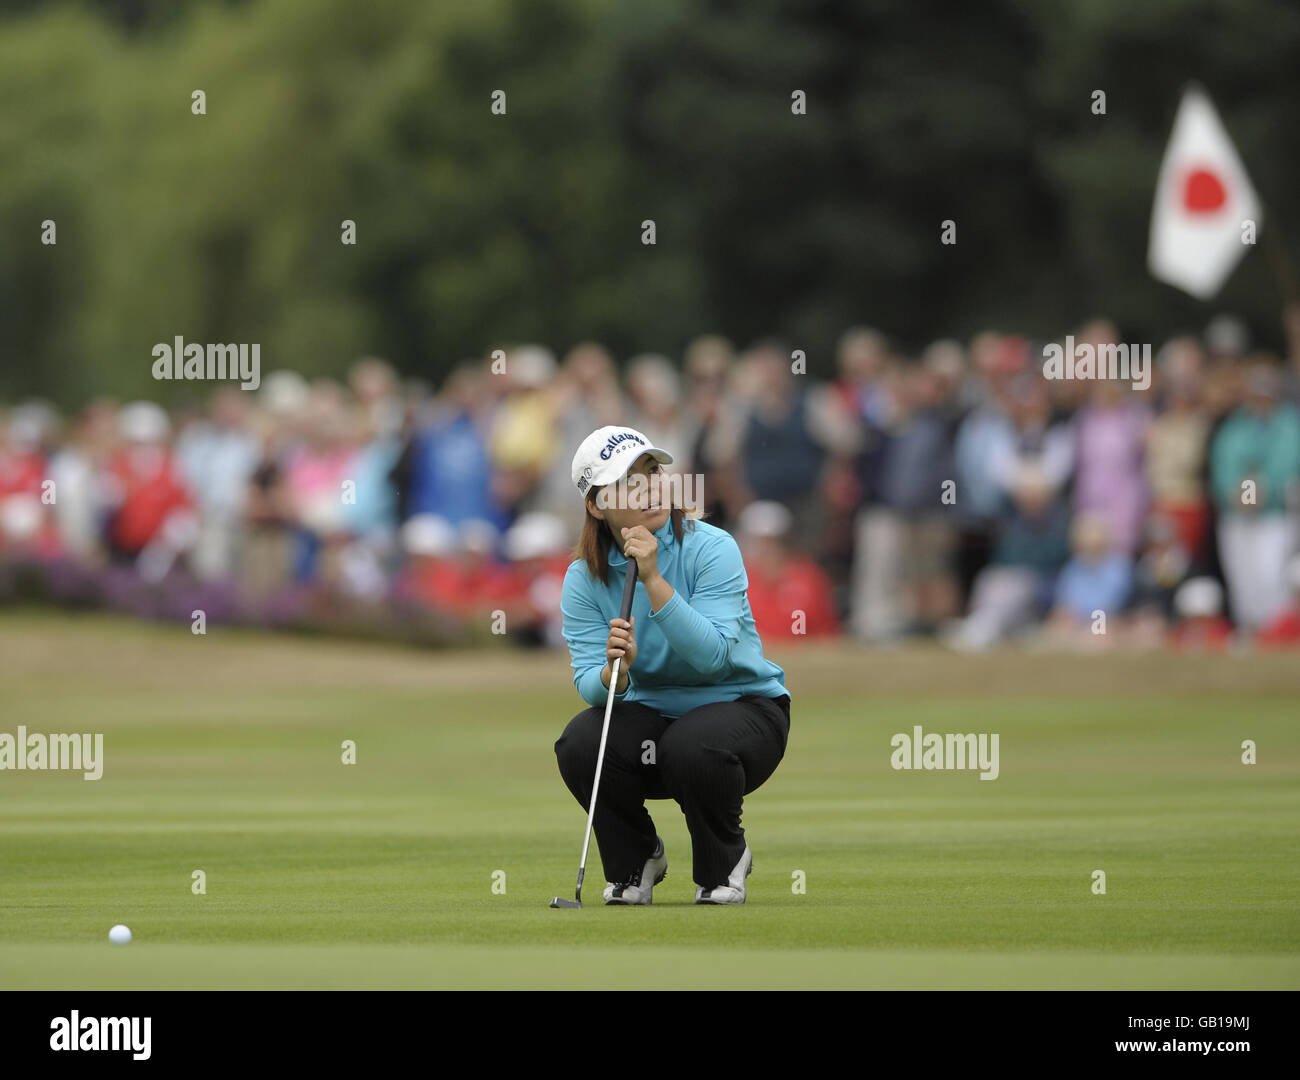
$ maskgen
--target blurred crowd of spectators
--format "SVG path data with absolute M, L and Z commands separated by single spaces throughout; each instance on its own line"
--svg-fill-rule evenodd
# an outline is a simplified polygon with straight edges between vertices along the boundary
M 523 641 L 561 645 L 558 595 L 584 513 L 569 476 L 572 453 L 589 431 L 606 424 L 630 424 L 676 455 L 670 470 L 699 477 L 708 521 L 736 533 L 749 569 L 751 606 L 764 637 L 843 635 L 882 645 L 925 634 L 968 651 L 1027 634 L 1040 643 L 1094 648 L 1114 645 L 1222 648 L 1233 642 L 1300 644 L 1300 313 L 1287 311 L 1288 359 L 1253 352 L 1244 326 L 1228 316 L 1154 349 L 1154 379 L 1145 391 L 1120 381 L 1045 380 L 1042 343 L 992 330 L 905 356 L 879 331 L 853 328 L 840 339 L 833 381 L 795 372 L 788 343 L 763 340 L 740 352 L 720 336 L 697 338 L 678 363 L 658 354 L 630 358 L 622 373 L 604 346 L 582 343 L 560 360 L 542 346 L 518 346 L 499 359 L 460 363 L 437 388 L 401 379 L 384 360 L 359 360 L 344 383 L 275 371 L 253 393 L 222 385 L 199 404 L 167 412 L 155 403 L 97 400 L 67 418 L 40 401 L 0 410 L 0 565 L 41 566 L 56 597 L 94 593 L 111 606 L 157 613 L 158 596 L 177 593 L 173 614 L 188 618 L 191 603 L 215 615 L 274 624 L 332 604 L 435 613 L 455 623 L 503 618 L 501 629 Z M 1114 325 L 1099 320 L 1075 330 L 1075 343 L 1124 343 Z

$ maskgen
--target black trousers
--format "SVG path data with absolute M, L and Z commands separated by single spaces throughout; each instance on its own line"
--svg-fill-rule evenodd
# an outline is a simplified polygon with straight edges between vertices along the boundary
M 790 727 L 789 696 L 775 698 L 752 696 L 699 706 L 673 720 L 640 703 L 614 703 L 594 820 L 594 830 L 607 882 L 625 882 L 654 852 L 657 830 L 644 804 L 647 799 L 675 799 L 684 814 L 692 841 L 694 883 L 708 889 L 724 883 L 747 846 L 741 826 L 742 798 L 766 781 L 784 756 Z M 559 768 L 566 785 L 585 810 L 589 805 L 604 715 L 604 706 L 590 708 L 573 717 L 555 746 Z

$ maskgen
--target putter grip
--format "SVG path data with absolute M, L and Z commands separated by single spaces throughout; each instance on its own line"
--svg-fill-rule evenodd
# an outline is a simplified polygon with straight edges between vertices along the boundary
M 634 559 L 628 559 L 625 585 L 622 600 L 620 618 L 624 620 L 629 620 L 633 601 L 635 586 L 637 578 L 638 565 Z

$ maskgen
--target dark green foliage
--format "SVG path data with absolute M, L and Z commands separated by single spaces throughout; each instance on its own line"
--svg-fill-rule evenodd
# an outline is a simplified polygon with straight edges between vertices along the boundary
M 676 350 L 695 333 L 718 330 L 742 342 L 776 332 L 807 350 L 811 371 L 829 372 L 835 337 L 851 323 L 879 324 L 909 347 L 988 326 L 1048 335 L 1100 312 L 1118 319 L 1128 340 L 1153 341 L 1203 325 L 1218 308 L 1241 312 L 1268 344 L 1278 345 L 1279 286 L 1266 250 L 1252 251 L 1215 304 L 1200 304 L 1148 278 L 1144 260 L 1154 179 L 1182 85 L 1197 77 L 1216 100 L 1268 208 L 1265 225 L 1296 251 L 1300 222 L 1289 200 L 1300 172 L 1293 117 L 1300 114 L 1300 10 L 1278 0 L 941 4 L 567 0 L 494 0 L 458 5 L 402 0 L 278 0 L 274 3 L 4 7 L 0 22 L 0 396 L 41 393 L 72 405 L 94 394 L 184 393 L 150 379 L 150 347 L 162 340 L 261 342 L 264 367 L 339 374 L 357 354 L 386 354 L 406 372 L 436 378 L 461 359 L 515 340 L 540 339 L 559 349 L 594 336 L 619 351 Z M 40 244 L 41 221 L 57 221 L 58 246 Z M 938 243 L 943 220 L 957 222 L 957 246 Z M 357 246 L 339 243 L 343 219 L 357 222 Z M 207 92 L 207 116 L 190 114 L 192 90 Z M 490 114 L 492 91 L 507 92 L 507 115 Z M 656 221 L 657 245 L 640 243 L 644 219 Z M 791 114 L 792 91 L 807 93 L 807 115 Z M 1106 116 L 1089 111 L 1095 89 L 1107 92 Z

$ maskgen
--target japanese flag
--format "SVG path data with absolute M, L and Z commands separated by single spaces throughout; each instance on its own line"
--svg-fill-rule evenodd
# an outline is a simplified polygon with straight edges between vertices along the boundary
M 1209 98 L 1193 86 L 1184 92 L 1159 174 L 1152 218 L 1148 264 L 1153 276 L 1204 300 L 1215 296 L 1262 225 L 1262 208 L 1242 163 Z M 1243 241 L 1243 222 L 1254 222 Z

